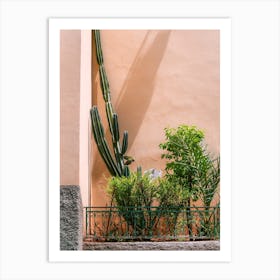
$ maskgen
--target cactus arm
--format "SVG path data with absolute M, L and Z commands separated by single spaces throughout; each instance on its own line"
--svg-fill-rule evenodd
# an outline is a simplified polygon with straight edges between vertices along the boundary
M 118 118 L 117 114 L 114 113 L 113 116 L 113 131 L 114 137 L 116 141 L 119 141 L 119 131 Z
M 123 136 L 121 151 L 121 153 L 123 156 L 126 152 L 128 147 L 128 132 L 126 131 L 124 131 Z
M 92 116 L 92 129 L 96 144 L 100 154 L 107 167 L 109 171 L 112 175 L 116 174 L 116 172 L 112 166 L 111 165 L 105 153 L 104 148 L 104 142 L 103 145 L 101 141 L 101 137 L 98 133 L 97 127 L 93 118 Z
M 124 169 L 124 163 L 123 154 L 121 153 L 121 149 L 119 141 L 120 140 L 119 131 L 118 119 L 118 115 L 114 113 L 113 116 L 113 136 L 114 134 L 113 140 L 113 144 L 115 155 L 115 156 L 117 163 L 118 167 L 122 170 Z
M 130 175 L 130 171 L 127 165 L 125 165 L 123 170 L 123 174 L 122 175 L 126 177 L 129 177 Z
M 94 137 L 100 154 L 104 161 L 107 167 L 112 175 L 116 176 L 121 173 L 116 166 L 113 160 L 106 140 L 104 137 L 104 133 L 102 125 L 100 121 L 100 120 L 97 108 L 93 108 L 91 111 L 92 121 L 92 125 Z
M 99 65 L 103 64 L 103 55 L 101 45 L 100 38 L 100 34 L 99 30 L 95 30 L 94 32 L 95 36 L 94 35 L 95 39 L 96 47 L 97 60 Z
M 112 104 L 109 102 L 107 102 L 106 105 L 106 113 L 109 125 L 111 135 L 113 136 L 113 111 Z
M 106 101 L 104 102 L 109 102 L 111 99 L 109 87 L 109 83 L 107 79 L 106 73 L 103 65 L 101 65 L 99 66 L 100 78 L 102 91 L 104 100 Z
M 120 169 L 115 163 L 112 156 L 110 151 L 106 140 L 104 136 L 104 130 L 102 125 L 101 122 L 97 107 L 96 106 L 91 109 L 91 117 L 92 129 L 95 140 L 96 143 L 100 154 L 104 161 L 111 174 L 115 176 L 121 176 L 122 173 Z

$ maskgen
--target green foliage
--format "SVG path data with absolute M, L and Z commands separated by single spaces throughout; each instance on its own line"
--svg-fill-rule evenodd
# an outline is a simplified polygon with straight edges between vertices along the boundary
M 128 146 L 128 132 L 124 131 L 123 135 L 122 144 L 120 144 L 120 136 L 118 120 L 118 115 L 114 111 L 111 101 L 111 99 L 109 83 L 105 69 L 103 56 L 100 38 L 100 31 L 95 29 L 94 34 L 95 34 L 96 52 L 97 61 L 99 66 L 100 81 L 100 85 L 102 90 L 103 97 L 105 104 L 107 120 L 108 121 L 111 135 L 114 154 L 113 156 L 105 137 L 104 130 L 98 110 L 97 106 L 95 106 L 90 110 L 92 129 L 95 141 L 97 145 L 99 152 L 107 167 L 112 176 L 129 176 L 130 172 L 128 165 L 135 160 L 125 161 L 125 156 Z
M 137 236 L 143 236 L 150 235 L 145 231 L 151 231 L 153 226 L 152 218 L 149 211 L 156 196 L 156 192 L 157 186 L 156 182 L 151 181 L 148 176 L 142 174 L 141 170 L 139 168 L 136 173 L 132 173 L 127 177 L 123 176 L 121 177 L 112 177 L 109 181 L 108 193 L 111 195 L 113 201 L 118 207 L 118 211 L 123 217 L 126 221 L 128 225 L 132 227 L 134 232 L 133 233 L 134 237 Z
M 186 193 L 182 187 L 178 185 L 175 185 L 164 177 L 159 179 L 158 180 L 159 185 L 157 191 L 156 199 L 159 205 L 164 208 L 169 208 L 176 209 L 180 208 L 181 204 L 180 202 L 182 198 L 186 197 Z
M 174 186 L 172 183 L 164 178 L 151 179 L 148 174 L 142 175 L 141 169 L 142 168 L 138 167 L 137 172 L 131 172 L 130 176 L 128 177 L 123 176 L 119 177 L 111 177 L 108 182 L 108 187 L 107 191 L 110 195 L 113 201 L 113 203 L 119 207 L 132 207 L 130 208 L 146 207 L 148 208 L 156 205 L 162 208 L 173 207 L 173 208 L 178 206 L 178 202 L 184 194 L 183 190 L 177 185 Z
M 199 188 L 200 190 L 199 197 L 203 203 L 204 207 L 209 207 L 213 201 L 214 197 L 217 193 L 220 181 L 220 157 L 208 161 L 207 165 L 206 165 L 202 167 L 199 173 L 200 179 L 200 183 Z
M 194 222 L 195 222 L 195 226 L 197 231 L 197 236 L 200 237 L 216 238 L 219 237 L 220 228 L 219 219 L 219 204 L 218 204 L 214 207 L 205 207 L 203 210 L 197 207 L 195 207 L 197 211 L 198 216 Z
M 180 193 L 177 203 L 182 207 L 186 208 L 187 223 L 189 235 L 192 235 L 192 231 L 194 218 L 190 208 L 194 202 L 200 199 L 207 211 L 201 211 L 197 208 L 200 218 L 200 225 L 198 228 L 201 234 L 209 233 L 213 228 L 210 229 L 211 221 L 211 213 L 207 210 L 213 200 L 218 188 L 220 180 L 220 158 L 213 159 L 208 151 L 204 143 L 204 135 L 203 131 L 194 126 L 181 125 L 177 128 L 166 128 L 165 131 L 166 141 L 160 144 L 160 148 L 166 152 L 162 154 L 162 158 L 167 159 L 166 168 L 166 179 L 181 192 Z
M 111 195 L 113 199 L 114 203 L 120 207 L 134 207 L 136 208 L 140 206 L 148 207 L 152 206 L 152 204 L 155 200 L 157 194 L 158 182 L 156 181 L 151 181 L 147 175 L 142 175 L 139 171 L 135 173 L 133 171 L 129 177 L 112 177 L 109 181 L 109 187 L 108 191 Z
M 113 177 L 109 179 L 108 186 L 108 191 L 114 203 L 118 208 L 119 213 L 122 215 L 127 222 L 134 230 L 134 236 L 152 236 L 151 232 L 156 224 L 158 223 L 159 219 L 167 214 L 166 210 L 176 207 L 180 192 L 177 192 L 169 182 L 163 178 L 151 179 L 147 173 L 143 175 L 140 167 L 139 166 L 136 173 L 132 172 L 129 177 Z M 172 217 L 175 222 L 177 217 Z M 159 207 L 154 208 L 155 204 Z
M 180 203 L 186 206 L 190 206 L 190 200 L 197 201 L 200 197 L 205 202 L 205 206 L 209 206 L 218 187 L 220 177 L 219 158 L 215 159 L 212 159 L 203 142 L 204 140 L 204 132 L 193 126 L 182 125 L 177 128 L 166 128 L 165 131 L 166 141 L 160 144 L 160 148 L 166 152 L 162 154 L 162 157 L 168 160 L 166 164 L 166 179 L 175 186 L 182 186 Z

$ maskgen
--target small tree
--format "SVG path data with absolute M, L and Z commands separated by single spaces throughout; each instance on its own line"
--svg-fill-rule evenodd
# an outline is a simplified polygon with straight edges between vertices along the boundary
M 166 153 L 162 154 L 162 157 L 168 160 L 166 164 L 166 177 L 169 182 L 173 184 L 176 189 L 181 189 L 181 196 L 177 203 L 182 207 L 186 207 L 187 219 L 187 224 L 189 232 L 191 236 L 193 219 L 190 209 L 192 202 L 196 201 L 200 198 L 205 207 L 209 207 L 218 187 L 220 178 L 219 159 L 213 159 L 210 155 L 204 142 L 204 133 L 194 126 L 181 125 L 177 128 L 166 128 L 165 131 L 166 141 L 160 144 L 160 148 L 166 151 Z

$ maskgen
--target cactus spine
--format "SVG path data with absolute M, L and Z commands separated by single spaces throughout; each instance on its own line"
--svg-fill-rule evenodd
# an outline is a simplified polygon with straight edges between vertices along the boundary
M 106 110 L 106 114 L 109 125 L 112 141 L 114 153 L 114 157 L 112 154 L 107 142 L 105 138 L 104 129 L 100 117 L 97 106 L 93 106 L 90 111 L 92 128 L 93 133 L 95 141 L 97 145 L 99 152 L 107 167 L 112 176 L 129 176 L 130 172 L 128 166 L 124 164 L 124 156 L 127 150 L 128 146 L 128 132 L 124 131 L 123 135 L 122 144 L 120 144 L 120 137 L 118 119 L 118 115 L 114 112 L 111 100 L 110 88 L 105 69 L 104 64 L 103 54 L 101 46 L 100 35 L 100 31 L 95 29 L 94 33 L 96 48 L 96 53 L 97 61 L 99 66 L 100 82 L 101 87 L 104 101 L 105 101 Z

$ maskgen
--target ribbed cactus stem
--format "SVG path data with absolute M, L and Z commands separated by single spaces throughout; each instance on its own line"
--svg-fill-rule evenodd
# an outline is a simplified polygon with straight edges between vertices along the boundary
M 123 156 L 126 152 L 128 147 L 128 132 L 126 131 L 124 131 L 122 144 L 122 148 L 121 152 Z
M 106 140 L 105 137 L 104 133 L 104 129 L 101 122 L 97 107 L 95 106 L 90 111 L 91 115 L 91 119 L 92 129 L 95 141 L 97 145 L 99 152 L 105 163 L 110 173 L 115 176 L 121 176 L 122 172 L 115 163 L 112 156 Z
M 125 130 L 123 134 L 122 145 L 120 143 L 120 136 L 118 119 L 118 115 L 114 111 L 111 101 L 111 97 L 109 83 L 105 69 L 100 37 L 100 31 L 95 29 L 94 34 L 96 46 L 96 53 L 97 61 L 99 66 L 100 84 L 103 96 L 105 102 L 106 114 L 107 118 L 112 139 L 113 150 L 114 152 L 114 158 L 112 155 L 107 142 L 105 138 L 103 125 L 102 125 L 98 110 L 98 109 L 95 105 L 91 110 L 91 119 L 92 127 L 94 138 L 98 148 L 99 152 L 107 167 L 110 173 L 114 176 L 129 176 L 130 172 L 128 166 L 124 164 L 124 156 L 127 150 L 128 146 L 128 132 Z
M 129 177 L 130 173 L 130 171 L 127 165 L 124 166 L 123 174 L 122 175 L 126 177 Z

